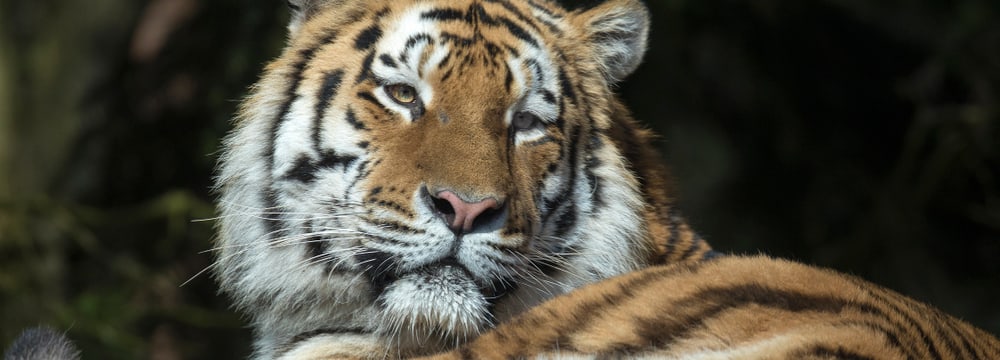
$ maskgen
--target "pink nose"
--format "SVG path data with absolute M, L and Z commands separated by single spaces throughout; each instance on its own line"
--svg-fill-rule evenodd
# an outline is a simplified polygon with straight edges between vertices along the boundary
M 438 210 L 444 217 L 450 228 L 454 231 L 471 231 L 475 220 L 485 213 L 492 210 L 498 210 L 501 206 L 495 198 L 488 198 L 475 203 L 471 203 L 467 202 L 451 191 L 441 191 L 436 196 L 436 198 L 446 201 L 448 206 L 446 206 L 439 201 L 435 201 L 438 205 Z M 446 208 L 450 205 L 450 209 Z

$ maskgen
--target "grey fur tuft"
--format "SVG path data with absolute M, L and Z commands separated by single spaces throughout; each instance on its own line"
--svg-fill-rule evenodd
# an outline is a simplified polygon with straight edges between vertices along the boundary
M 80 358 L 80 352 L 76 347 L 64 334 L 49 327 L 41 326 L 24 330 L 5 352 L 3 360 L 63 360 L 67 359 L 76 360 Z

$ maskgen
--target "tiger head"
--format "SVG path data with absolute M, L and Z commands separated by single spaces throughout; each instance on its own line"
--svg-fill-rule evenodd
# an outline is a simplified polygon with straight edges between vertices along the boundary
M 595 7 L 570 11 L 546 0 L 384 0 L 290 0 L 293 12 L 287 49 L 270 65 L 243 104 L 225 144 L 217 181 L 220 215 L 216 275 L 222 287 L 254 322 L 259 355 L 273 354 L 305 334 L 328 333 L 363 334 L 387 340 L 400 351 L 431 350 L 463 341 L 534 304 L 580 285 L 646 266 L 654 249 L 648 227 L 647 202 L 614 133 L 631 121 L 614 98 L 611 86 L 637 68 L 645 48 L 648 14 L 639 0 L 612 0 Z

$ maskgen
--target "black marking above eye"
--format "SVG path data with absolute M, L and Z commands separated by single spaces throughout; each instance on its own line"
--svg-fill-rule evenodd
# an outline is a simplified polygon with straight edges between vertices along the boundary
M 387 54 L 383 54 L 379 56 L 379 58 L 384 65 L 388 67 L 394 68 L 398 67 L 397 66 L 396 62 L 392 59 L 392 57 Z
M 541 121 L 538 117 L 531 113 L 526 111 L 519 111 L 513 115 L 511 125 L 514 131 L 524 131 L 533 129 L 537 128 L 541 126 Z
M 372 25 L 364 30 L 355 38 L 355 42 L 354 47 L 358 50 L 367 50 L 382 36 L 382 32 L 381 28 L 377 25 Z

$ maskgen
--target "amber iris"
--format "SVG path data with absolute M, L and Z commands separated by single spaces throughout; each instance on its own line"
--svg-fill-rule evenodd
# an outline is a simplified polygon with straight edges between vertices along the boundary
M 417 100 L 417 91 L 411 86 L 403 84 L 393 84 L 386 87 L 387 94 L 395 101 L 401 104 L 406 105 L 414 104 Z

